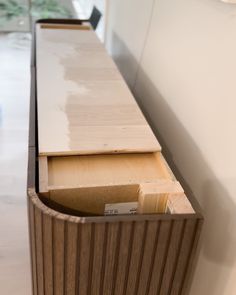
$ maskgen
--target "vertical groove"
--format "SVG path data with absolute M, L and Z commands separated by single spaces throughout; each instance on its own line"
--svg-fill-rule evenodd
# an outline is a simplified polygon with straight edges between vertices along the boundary
M 37 259 L 37 248 L 36 237 L 36 233 L 35 218 L 35 207 L 33 204 L 33 212 L 34 228 L 34 238 L 35 246 L 34 244 L 35 248 L 35 264 L 36 280 L 36 286 L 37 294 L 39 294 L 38 287 L 38 269 L 37 264 L 38 266 Z
M 52 217 L 52 238 L 51 236 L 52 240 L 51 242 L 52 246 L 52 281 L 53 295 L 55 294 L 55 285 L 54 272 L 55 274 L 54 267 L 54 217 Z
M 102 262 L 101 274 L 101 278 L 100 293 L 98 294 L 103 295 L 104 283 L 105 272 L 106 256 L 107 245 L 108 235 L 108 223 L 106 223 L 105 226 L 104 243 L 103 247 Z
M 181 286 L 179 290 L 179 294 L 182 294 L 183 290 L 184 283 L 187 273 L 190 260 L 191 256 L 192 256 L 193 248 L 194 244 L 196 239 L 199 221 L 198 219 L 196 222 L 196 223 L 193 236 L 191 245 L 189 251 L 187 259 L 187 262 L 185 268 L 180 286 Z
M 183 243 L 183 239 L 186 226 L 186 218 L 183 223 L 181 231 L 180 238 L 178 245 L 178 247 L 174 263 L 173 264 L 173 269 L 170 280 L 169 288 L 168 289 L 168 293 L 166 294 L 170 295 L 171 293 L 172 288 L 173 284 L 173 282 L 176 271 L 179 258 L 180 251 Z
M 77 249 L 76 258 L 77 256 L 76 261 L 76 275 L 75 280 L 76 282 L 75 295 L 79 295 L 79 284 L 80 268 L 80 258 L 81 242 L 81 228 L 80 224 L 77 224 L 78 228 L 77 226 Z
M 116 282 L 117 278 L 118 263 L 119 259 L 121 243 L 122 226 L 123 223 L 121 222 L 119 222 L 119 227 L 118 231 L 116 244 L 115 257 L 115 262 L 114 266 L 113 275 L 112 285 L 111 294 L 114 295 Z
M 158 222 L 158 227 L 156 233 L 154 245 L 152 256 L 151 264 L 150 268 L 149 273 L 147 284 L 147 288 L 146 293 L 145 295 L 148 295 L 149 293 L 151 281 L 154 265 L 154 260 L 155 262 L 156 253 L 159 239 L 159 235 L 162 221 L 161 223 L 161 221 Z
M 94 248 L 95 232 L 95 225 L 96 224 L 92 223 L 91 228 L 91 235 L 90 248 L 89 263 L 88 276 L 87 293 L 86 295 L 90 295 L 91 293 L 92 274 L 94 258 Z
M 42 255 L 42 263 L 43 275 L 42 273 L 43 279 L 43 294 L 45 294 L 45 274 L 44 267 L 45 269 L 44 254 L 44 233 L 43 218 L 43 213 L 44 212 L 40 211 L 41 225 L 41 239 Z
M 126 294 L 128 281 L 128 276 L 130 267 L 131 255 L 133 245 L 134 233 L 134 229 L 135 221 L 133 221 L 132 224 L 131 233 L 129 242 L 128 247 L 129 247 L 127 261 L 126 267 L 126 271 L 125 271 L 126 273 L 124 285 L 123 294 L 124 295 Z
M 139 257 L 139 262 L 137 274 L 135 285 L 135 294 L 137 294 L 139 286 L 139 281 L 141 270 L 144 254 L 144 252 L 146 241 L 147 231 L 148 225 L 148 221 L 145 220 L 144 230 L 143 235 L 141 251 L 140 258 Z
M 64 266 L 63 279 L 64 283 L 63 286 L 63 294 L 65 295 L 66 293 L 66 281 L 67 265 L 67 246 L 68 230 L 68 225 L 67 221 L 64 221 Z
M 167 259 L 169 250 L 170 248 L 170 242 L 173 229 L 173 223 L 174 223 L 171 219 L 170 223 L 171 221 L 171 226 L 169 232 L 167 243 L 167 247 L 166 248 L 164 257 L 163 262 L 161 268 L 161 273 L 158 284 L 157 290 L 157 294 L 161 293 L 160 292 L 162 282 L 164 273 L 164 271 Z

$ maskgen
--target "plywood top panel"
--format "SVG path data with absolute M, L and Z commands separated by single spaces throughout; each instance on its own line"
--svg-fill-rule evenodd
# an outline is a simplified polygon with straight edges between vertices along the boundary
M 36 42 L 37 74 L 38 121 L 39 155 L 65 155 L 88 154 L 116 153 L 160 151 L 160 146 L 117 68 L 98 39 L 93 31 L 80 30 L 44 29 L 38 26 Z

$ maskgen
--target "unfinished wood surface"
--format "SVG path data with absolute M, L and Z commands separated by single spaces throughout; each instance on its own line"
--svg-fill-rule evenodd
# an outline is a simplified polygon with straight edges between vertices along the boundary
M 175 213 L 180 214 L 194 212 L 190 203 L 185 195 L 183 190 L 179 183 L 175 180 L 162 156 L 160 152 L 155 153 L 133 154 L 102 155 L 54 157 L 39 156 L 39 188 L 42 196 L 70 209 L 77 210 L 78 214 L 89 215 L 103 215 L 105 212 L 105 208 L 111 204 L 136 202 L 135 208 L 140 214 L 159 213 Z
M 33 285 L 34 295 L 43 294 L 47 295 L 60 294 L 72 295 L 79 294 L 113 294 L 117 295 L 132 294 L 145 294 L 152 295 L 161 294 L 165 295 L 174 294 L 183 295 L 186 282 L 186 273 L 189 269 L 194 254 L 196 242 L 199 237 L 195 234 L 200 231 L 201 224 L 197 215 L 193 214 L 188 217 L 181 215 L 177 218 L 171 215 L 167 218 L 163 215 L 145 215 L 115 218 L 90 219 L 88 223 L 86 218 L 73 217 L 68 215 L 64 215 L 51 210 L 42 204 L 36 194 L 30 188 L 29 192 L 30 224 L 32 254 L 33 262 Z M 46 293 L 40 293 L 44 287 Z
M 117 203 L 137 202 L 138 198 L 138 185 L 125 185 L 121 186 L 116 186 L 90 187 L 84 188 L 62 189 L 51 189 L 46 195 L 44 194 L 43 196 L 48 198 L 56 203 L 66 207 L 77 211 L 79 215 L 83 216 L 104 215 L 105 209 L 106 204 Z
M 60 157 L 48 157 L 48 172 L 44 173 L 48 175 L 48 187 L 61 188 L 89 187 L 96 186 L 116 185 L 123 184 L 136 184 L 144 182 L 155 182 L 155 180 L 164 179 L 171 179 L 171 176 L 164 162 L 163 161 L 160 153 L 144 153 L 142 154 L 127 154 L 105 155 L 76 156 Z M 40 171 L 40 179 L 45 180 L 43 169 L 47 169 L 45 165 Z
M 182 214 L 178 215 L 162 214 L 136 215 L 122 216 L 78 217 L 60 213 L 44 205 L 36 192 L 35 184 L 36 178 L 31 176 L 28 183 L 29 228 L 30 238 L 32 269 L 33 295 L 57 295 L 61 294 L 68 295 L 88 294 L 93 295 L 103 294 L 118 295 L 142 294 L 149 295 L 185 295 L 188 282 L 188 277 L 191 272 L 202 222 L 202 216 L 198 211 L 193 214 Z M 29 153 L 29 172 L 37 176 L 35 154 Z M 175 179 L 172 174 L 171 179 Z
M 167 206 L 167 202 L 169 198 L 172 194 L 175 194 L 177 198 L 179 194 L 183 194 L 184 191 L 179 182 L 170 180 L 166 180 L 162 181 L 159 181 L 158 184 L 154 183 L 144 183 L 140 184 L 139 189 L 139 193 L 138 212 L 142 214 L 147 213 L 145 214 L 152 213 L 165 213 L 166 211 Z
M 48 191 L 48 158 L 45 156 L 43 156 L 38 158 L 39 176 L 39 190 L 42 194 L 43 193 Z
M 93 31 L 50 29 L 42 29 L 38 25 L 36 42 L 37 68 L 38 125 L 39 145 L 39 155 L 99 154 L 104 153 L 118 153 L 156 151 L 160 151 L 160 146 L 117 68 L 98 39 Z
M 52 29 L 69 30 L 90 30 L 91 28 L 90 26 L 86 25 L 81 25 L 77 24 L 79 25 L 63 24 L 41 24 L 40 27 L 42 29 Z
M 169 195 L 167 205 L 168 209 L 171 214 L 178 214 L 182 213 L 189 214 L 194 213 L 193 207 L 192 206 L 186 195 L 183 193 L 181 194 L 173 194 Z

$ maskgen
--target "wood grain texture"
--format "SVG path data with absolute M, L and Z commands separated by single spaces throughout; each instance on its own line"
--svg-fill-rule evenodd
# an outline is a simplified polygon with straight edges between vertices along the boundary
M 102 295 L 106 294 L 113 295 L 129 295 L 133 294 L 154 295 L 160 294 L 169 295 L 183 295 L 188 294 L 189 275 L 192 273 L 196 250 L 203 220 L 202 216 L 193 204 L 193 210 L 198 213 L 184 214 L 158 214 L 98 217 L 78 217 L 60 213 L 44 205 L 36 192 L 37 181 L 36 158 L 36 139 L 31 130 L 29 161 L 29 174 L 28 187 L 28 208 L 33 290 L 33 295 L 45 294 L 50 295 Z M 73 39 L 73 34 L 68 33 L 66 43 Z M 54 42 L 62 42 L 54 36 Z M 34 112 L 32 108 L 31 121 L 34 117 Z M 33 94 L 31 100 L 36 98 Z
M 76 156 L 64 157 L 48 157 L 48 171 L 46 167 L 42 167 L 40 175 L 41 182 L 45 182 L 45 175 L 48 175 L 48 190 L 50 187 L 67 188 L 98 186 L 103 186 L 109 184 L 119 185 L 120 184 L 134 184 L 146 182 L 154 182 L 160 179 L 171 179 L 171 177 L 161 158 L 160 153 L 157 155 L 154 153 L 140 153 L 136 154 L 127 154 L 105 155 Z M 39 157 L 39 162 L 43 162 L 44 157 Z
M 181 214 L 186 213 L 190 214 L 194 212 L 193 208 L 185 195 L 179 182 L 173 179 L 169 169 L 160 152 L 155 153 L 120 154 L 114 155 L 101 155 L 52 157 L 41 156 L 38 158 L 39 170 L 39 191 L 42 196 L 68 208 L 82 212 L 87 215 L 91 214 L 104 215 L 105 204 L 131 202 L 138 202 L 138 214 L 162 213 Z
M 40 27 L 42 29 L 52 29 L 69 30 L 90 30 L 91 28 L 90 26 L 80 25 L 73 25 L 57 24 L 41 24 Z
M 118 70 L 93 31 L 41 29 L 38 24 L 36 39 L 36 57 L 38 112 L 39 155 L 61 155 L 82 154 L 139 152 L 154 151 L 160 150 L 160 146 Z
M 191 263 L 194 253 L 196 241 L 200 227 L 199 217 L 195 214 L 178 216 L 174 215 L 153 215 L 151 219 L 147 215 L 134 216 L 113 218 L 102 217 L 102 219 L 93 218 L 89 219 L 60 214 L 46 207 L 41 202 L 33 191 L 29 191 L 30 224 L 32 255 L 33 286 L 34 294 L 44 294 L 51 295 L 55 294 L 72 295 L 86 294 L 91 295 L 121 295 L 138 294 L 151 295 L 162 294 L 166 295 L 173 294 L 184 294 L 185 287 L 186 273 L 190 271 Z

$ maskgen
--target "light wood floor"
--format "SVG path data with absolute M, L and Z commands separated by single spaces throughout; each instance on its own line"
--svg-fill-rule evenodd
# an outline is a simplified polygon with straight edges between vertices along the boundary
M 9 35 L 0 35 L 0 294 L 13 295 L 31 295 L 30 264 L 29 259 L 27 217 L 26 196 L 27 146 L 28 136 L 28 115 L 29 93 L 29 64 L 30 58 L 29 41 L 19 40 L 19 35 Z

